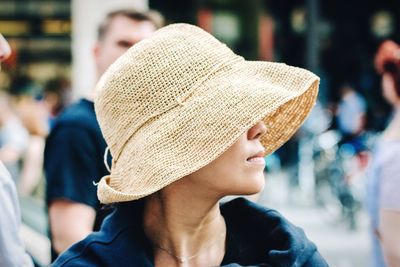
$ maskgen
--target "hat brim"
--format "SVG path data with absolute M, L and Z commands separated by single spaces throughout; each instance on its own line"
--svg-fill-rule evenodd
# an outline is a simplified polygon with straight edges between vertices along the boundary
M 212 76 L 201 85 L 202 90 L 198 90 L 181 104 L 149 121 L 138 130 L 129 140 L 122 151 L 118 159 L 114 164 L 110 175 L 102 178 L 98 186 L 98 196 L 101 203 L 109 203 L 135 200 L 151 194 L 161 189 L 175 181 L 196 171 L 213 161 L 230 147 L 241 135 L 258 122 L 263 120 L 267 127 L 267 133 L 260 139 L 266 150 L 266 154 L 273 152 L 286 142 L 298 129 L 309 113 L 315 102 L 318 92 L 319 78 L 309 71 L 279 63 L 251 61 L 243 60 Z

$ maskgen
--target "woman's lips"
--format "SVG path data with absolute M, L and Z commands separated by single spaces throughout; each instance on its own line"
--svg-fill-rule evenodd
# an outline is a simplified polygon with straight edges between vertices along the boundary
M 248 158 L 247 157 L 247 162 L 254 164 L 261 165 L 265 165 L 265 161 L 264 156 L 265 151 L 263 150 L 261 151 L 260 151 L 252 156 Z
M 247 162 L 254 164 L 263 165 L 265 165 L 265 161 L 264 157 L 256 156 L 257 157 L 252 157 L 247 159 Z

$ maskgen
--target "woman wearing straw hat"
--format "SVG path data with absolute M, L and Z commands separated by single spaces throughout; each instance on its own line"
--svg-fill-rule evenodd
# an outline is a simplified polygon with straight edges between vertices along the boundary
M 200 28 L 185 24 L 174 24 L 161 29 L 152 36 L 135 45 L 109 68 L 97 85 L 95 103 L 98 119 L 113 158 L 109 176 L 103 177 L 98 185 L 98 196 L 101 202 L 107 204 L 114 203 L 115 211 L 103 224 L 100 232 L 92 234 L 72 247 L 55 262 L 54 266 L 217 266 L 221 265 L 306 266 L 327 266 L 315 247 L 305 236 L 302 230 L 289 223 L 276 211 L 261 207 L 242 198 L 220 205 L 218 200 L 227 195 L 258 193 L 264 186 L 264 155 L 274 151 L 290 138 L 304 120 L 315 102 L 319 80 L 317 76 L 305 70 L 276 63 L 246 61 Z

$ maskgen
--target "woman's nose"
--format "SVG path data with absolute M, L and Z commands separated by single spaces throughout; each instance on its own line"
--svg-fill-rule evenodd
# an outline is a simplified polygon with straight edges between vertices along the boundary
M 265 123 L 262 121 L 259 122 L 248 130 L 248 139 L 251 140 L 260 138 L 263 135 L 267 132 L 267 129 Z

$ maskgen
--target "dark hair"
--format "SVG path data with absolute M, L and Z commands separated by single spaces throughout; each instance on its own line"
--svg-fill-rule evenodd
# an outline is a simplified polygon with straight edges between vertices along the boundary
M 16 74 L 18 75 L 16 75 L 12 77 L 10 85 L 8 91 L 9 94 L 14 97 L 31 96 L 35 98 L 41 98 L 42 89 L 37 83 L 36 84 L 32 78 L 24 74 L 20 75 Z
M 63 77 L 57 77 L 47 81 L 45 85 L 43 90 L 44 98 L 48 97 L 49 95 L 53 95 L 57 98 L 57 103 L 52 108 L 51 112 L 55 115 L 59 114 L 68 104 L 69 106 L 71 95 L 71 88 L 70 81 L 67 79 Z
M 400 97 L 400 49 L 399 45 L 392 41 L 388 40 L 382 43 L 379 48 L 375 57 L 375 67 L 379 74 L 389 74 L 393 78 L 395 90 L 398 96 Z
M 117 10 L 107 14 L 107 15 L 101 23 L 98 28 L 98 40 L 102 40 L 106 34 L 114 18 L 120 16 L 126 17 L 136 21 L 142 22 L 143 21 L 148 21 L 154 24 L 157 29 L 164 25 L 164 19 L 161 14 L 156 11 L 151 10 L 146 12 L 141 12 L 131 9 L 120 9 L 122 10 Z

